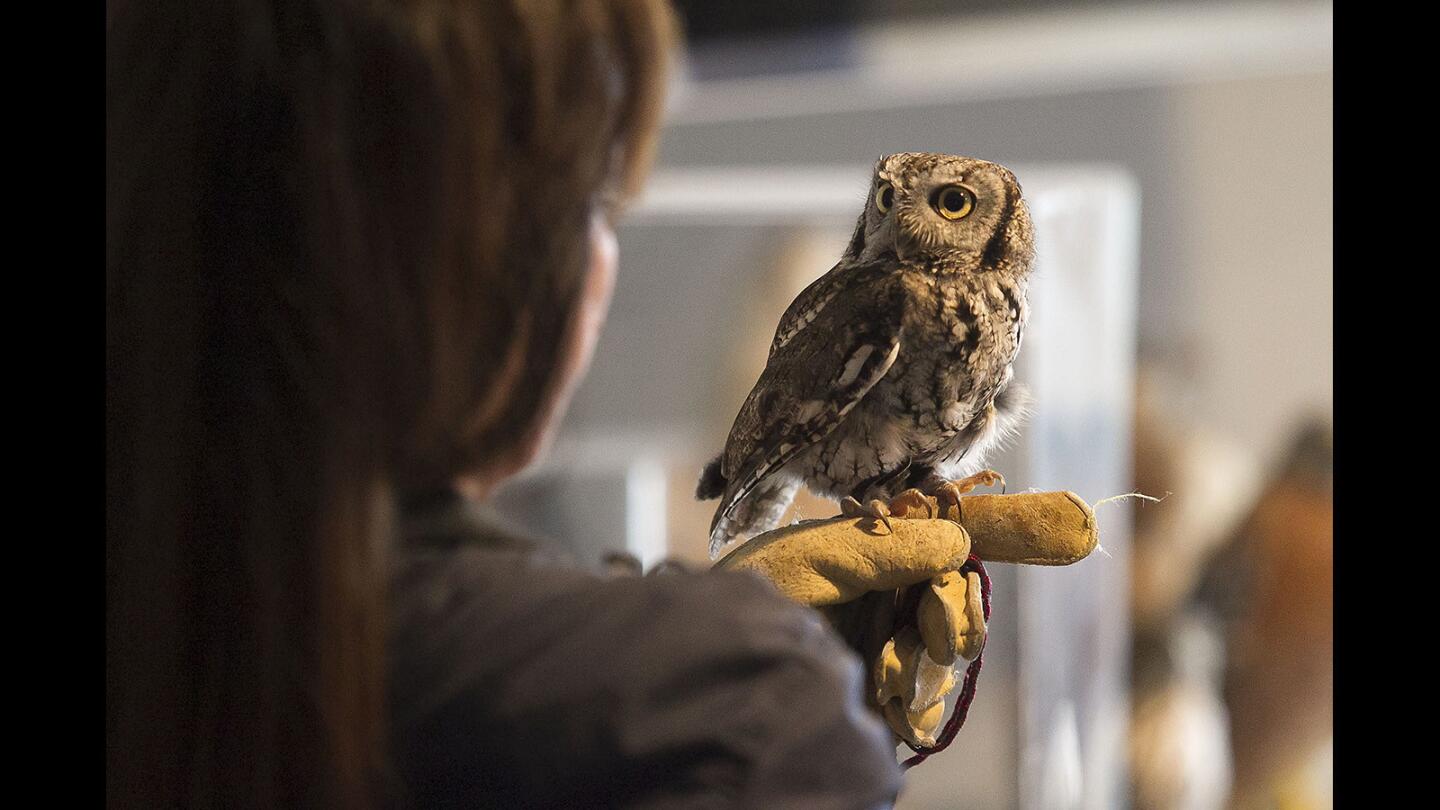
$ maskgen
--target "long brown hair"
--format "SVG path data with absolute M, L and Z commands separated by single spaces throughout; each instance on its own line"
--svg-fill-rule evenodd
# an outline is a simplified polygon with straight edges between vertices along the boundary
M 135 0 L 107 13 L 106 412 L 107 481 L 107 797 L 112 805 L 369 806 L 378 802 L 384 771 L 385 578 L 396 502 L 510 455 L 554 383 L 556 354 L 573 319 L 594 208 L 634 191 L 650 159 L 674 23 L 663 0 L 532 1 Z M 507 358 L 519 358 L 518 384 L 493 393 Z

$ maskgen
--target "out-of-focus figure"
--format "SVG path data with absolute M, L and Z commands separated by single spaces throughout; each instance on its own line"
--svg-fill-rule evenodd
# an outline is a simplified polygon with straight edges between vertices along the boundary
M 1306 775 L 1316 757 L 1322 757 L 1333 735 L 1333 432 L 1326 422 L 1317 420 L 1302 429 L 1280 469 L 1262 492 L 1256 506 L 1232 542 L 1215 562 L 1200 596 L 1223 610 L 1227 626 L 1225 700 L 1230 712 L 1235 769 L 1233 807 L 1263 807 L 1306 808 L 1330 806 L 1330 785 L 1312 785 Z
M 1330 806 L 1329 785 L 1312 785 L 1306 774 L 1332 737 L 1333 499 L 1331 430 L 1323 420 L 1306 425 L 1268 482 L 1260 485 L 1254 456 L 1192 425 L 1184 408 L 1153 370 L 1142 374 L 1137 410 L 1136 475 L 1140 492 L 1167 496 L 1162 504 L 1137 508 L 1132 607 L 1135 625 L 1133 676 L 1135 709 L 1131 732 L 1131 796 L 1137 808 L 1310 808 Z
M 1193 600 L 1204 577 L 1205 565 L 1230 538 L 1258 488 L 1257 463 L 1251 454 L 1207 431 L 1194 427 L 1180 393 L 1186 390 L 1157 368 L 1141 368 L 1137 394 L 1135 468 L 1137 491 L 1162 499 L 1160 504 L 1143 503 L 1136 509 L 1132 572 L 1132 611 L 1134 627 L 1132 674 L 1134 707 L 1130 737 L 1132 801 L 1137 810 L 1217 810 L 1224 807 L 1233 782 L 1229 722 L 1222 696 L 1224 648 L 1220 620 Z
M 1168 650 L 1170 668 L 1163 679 L 1157 679 L 1139 698 L 1132 717 L 1131 762 L 1135 808 L 1168 808 L 1172 810 L 1210 810 L 1223 807 L 1232 785 L 1232 766 L 1227 712 L 1219 694 L 1222 658 L 1218 628 L 1201 615 L 1188 613 L 1178 620 Z

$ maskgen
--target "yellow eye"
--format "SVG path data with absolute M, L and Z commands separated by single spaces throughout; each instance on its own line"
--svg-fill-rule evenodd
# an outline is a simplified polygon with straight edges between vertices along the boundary
M 942 216 L 950 220 L 958 220 L 967 216 L 973 211 L 975 204 L 975 197 L 972 191 L 962 186 L 948 186 L 939 190 L 933 199 L 933 205 Z
M 874 199 L 877 210 L 882 214 L 886 214 L 893 204 L 894 198 L 894 188 L 889 182 L 882 182 L 877 186 Z

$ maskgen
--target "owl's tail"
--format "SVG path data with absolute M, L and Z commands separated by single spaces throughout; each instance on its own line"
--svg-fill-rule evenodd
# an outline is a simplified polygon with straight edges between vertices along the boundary
M 718 455 L 704 467 L 696 489 L 696 499 L 703 501 L 721 497 L 728 483 L 721 470 L 722 455 Z
M 728 515 L 718 521 L 711 532 L 709 549 L 712 560 L 717 558 L 726 545 L 737 540 L 743 541 L 774 528 L 778 525 L 795 496 L 800 484 L 800 480 L 779 476 L 772 476 L 761 481 L 744 497 L 738 501 Z

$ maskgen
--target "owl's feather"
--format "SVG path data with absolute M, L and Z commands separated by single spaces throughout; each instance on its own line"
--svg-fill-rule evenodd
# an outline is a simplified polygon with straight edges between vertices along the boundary
M 838 295 L 852 289 L 892 275 L 894 268 L 894 256 L 889 256 L 882 260 L 859 264 L 844 259 L 828 272 L 818 278 L 804 289 L 790 305 L 780 319 L 769 352 L 771 358 L 786 346 L 795 335 L 812 324 L 827 304 Z

